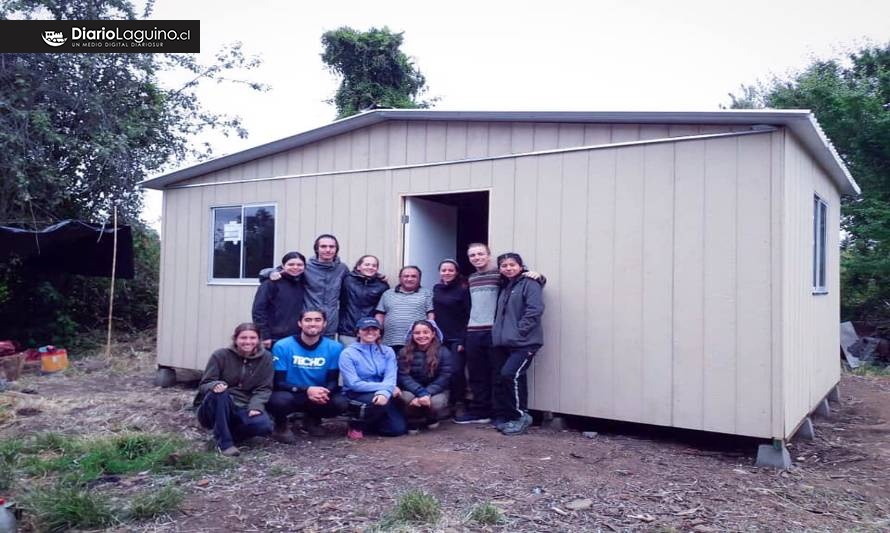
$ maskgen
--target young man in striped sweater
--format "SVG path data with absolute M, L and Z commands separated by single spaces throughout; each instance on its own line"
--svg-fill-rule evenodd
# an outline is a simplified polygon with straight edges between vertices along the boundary
M 472 393 L 472 400 L 465 413 L 456 417 L 452 420 L 457 424 L 491 423 L 493 383 L 501 368 L 493 368 L 492 329 L 494 322 L 501 279 L 497 266 L 493 263 L 489 247 L 482 243 L 471 243 L 468 248 L 468 259 L 476 270 L 468 278 L 471 306 L 464 348 L 468 375 L 468 384 Z M 537 272 L 528 272 L 523 274 L 534 279 L 543 285 L 547 280 Z

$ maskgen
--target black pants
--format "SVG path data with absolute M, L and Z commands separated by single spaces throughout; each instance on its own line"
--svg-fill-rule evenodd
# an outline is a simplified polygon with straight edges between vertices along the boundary
M 237 407 L 228 392 L 216 393 L 211 391 L 206 394 L 197 412 L 198 420 L 203 427 L 213 430 L 214 436 L 220 449 L 228 448 L 236 443 L 251 437 L 269 435 L 272 431 L 272 423 L 267 414 L 263 413 L 252 417 L 248 415 L 249 409 Z
M 325 404 L 318 404 L 309 400 L 306 392 L 295 393 L 287 391 L 274 391 L 266 406 L 268 411 L 274 418 L 276 423 L 284 423 L 288 415 L 298 412 L 305 412 L 307 416 L 318 419 L 325 418 L 332 418 L 338 416 L 346 411 L 348 403 L 347 399 L 338 391 L 331 391 L 329 403 Z
M 492 378 L 494 370 L 492 356 L 491 331 L 468 331 L 466 337 L 465 351 L 466 365 L 468 372 L 468 383 L 473 397 L 467 409 L 468 413 L 481 417 L 490 417 L 492 409 Z
M 452 405 L 465 402 L 467 384 L 465 367 L 466 363 L 466 351 L 458 351 L 457 348 L 460 343 L 456 341 L 446 341 L 445 344 L 451 353 L 454 371 L 451 378 L 449 403 Z
M 349 403 L 348 409 L 350 418 L 349 423 L 350 428 L 378 434 L 384 436 L 396 436 L 403 435 L 407 430 L 407 422 L 396 398 L 390 398 L 385 406 L 379 406 L 372 403 L 375 393 L 360 393 L 348 392 L 345 397 Z
M 493 347 L 495 367 L 492 377 L 494 385 L 493 395 L 494 417 L 506 420 L 515 420 L 521 417 L 527 410 L 528 390 L 526 373 L 536 352 L 526 349 L 513 349 L 501 347 Z

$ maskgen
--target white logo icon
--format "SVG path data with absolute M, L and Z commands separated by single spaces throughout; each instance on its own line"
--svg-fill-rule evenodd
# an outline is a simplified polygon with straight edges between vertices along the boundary
M 63 45 L 68 39 L 64 37 L 62 32 L 48 31 L 43 31 L 42 37 L 45 43 L 53 47 L 57 47 Z

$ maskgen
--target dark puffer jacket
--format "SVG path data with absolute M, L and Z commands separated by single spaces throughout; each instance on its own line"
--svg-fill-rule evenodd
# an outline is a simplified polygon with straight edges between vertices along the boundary
M 507 282 L 506 286 L 501 288 L 498 298 L 494 324 L 492 330 L 492 345 L 510 348 L 526 348 L 532 350 L 538 350 L 543 344 L 543 334 L 542 317 L 545 307 L 543 301 L 541 284 L 527 277 L 521 275 Z
M 282 272 L 282 278 L 276 281 L 267 280 L 262 282 L 258 289 L 253 303 L 252 314 L 253 322 L 259 327 L 262 340 L 277 340 L 299 333 L 298 322 L 304 306 L 305 287 L 303 276 L 294 277 Z
M 344 278 L 341 289 L 340 310 L 340 316 L 338 330 L 339 335 L 356 336 L 356 322 L 361 318 L 373 316 L 377 305 L 382 294 L 389 289 L 389 284 L 378 277 L 369 278 L 354 270 Z
M 417 396 L 436 395 L 449 389 L 450 383 L 454 370 L 454 364 L 451 352 L 445 346 L 440 346 L 438 352 L 439 362 L 435 376 L 429 376 L 426 365 L 426 353 L 419 350 L 415 351 L 409 368 L 405 368 L 402 362 L 402 357 L 401 353 L 397 355 L 399 362 L 399 368 L 397 382 L 399 387 Z

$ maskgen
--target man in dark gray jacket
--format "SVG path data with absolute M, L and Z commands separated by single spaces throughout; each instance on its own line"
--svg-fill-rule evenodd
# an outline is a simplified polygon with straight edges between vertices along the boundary
M 322 234 L 316 238 L 314 245 L 315 257 L 311 258 L 307 264 L 304 276 L 305 284 L 304 309 L 312 309 L 324 311 L 327 318 L 327 324 L 323 335 L 332 339 L 338 331 L 340 296 L 343 279 L 349 272 L 348 267 L 340 261 L 338 256 L 339 250 L 339 243 L 334 235 Z
M 496 428 L 506 435 L 517 435 L 525 432 L 532 420 L 527 411 L 527 382 L 526 373 L 535 354 L 543 346 L 543 334 L 542 319 L 544 308 L 541 284 L 522 275 L 525 270 L 521 256 L 515 253 L 499 255 L 497 263 L 504 283 L 499 293 L 492 335 L 495 369 L 499 369 L 493 388 L 493 402 Z

